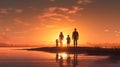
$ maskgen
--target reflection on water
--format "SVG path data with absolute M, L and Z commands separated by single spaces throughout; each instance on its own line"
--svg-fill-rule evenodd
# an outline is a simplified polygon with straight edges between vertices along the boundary
M 68 53 L 56 53 L 56 62 L 58 62 L 60 67 L 69 66 L 67 67 L 73 66 L 71 67 L 76 67 L 78 64 L 78 54 L 76 53 L 75 52 L 72 56 Z M 70 58 L 73 57 L 72 59 Z
M 70 54 L 68 54 L 67 57 L 67 65 L 70 66 L 71 60 Z
M 118 56 L 91 56 L 81 55 L 76 53 L 72 54 L 66 53 L 56 53 L 56 62 L 59 63 L 59 67 L 120 67 L 120 57 Z
M 118 56 L 88 56 L 90 55 L 78 54 L 76 51 L 74 54 L 64 53 L 65 52 L 61 53 L 50 53 L 38 51 L 34 51 L 20 50 L 15 50 L 19 48 L 0 48 L 0 67 L 120 67 L 120 57 Z

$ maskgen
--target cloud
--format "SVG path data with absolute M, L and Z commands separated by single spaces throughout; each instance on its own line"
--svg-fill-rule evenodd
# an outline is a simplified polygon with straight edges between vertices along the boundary
M 17 13 L 22 13 L 23 11 L 23 9 L 19 9 L 7 8 L 2 8 L 4 9 L 0 9 L 0 14 L 5 14 L 12 13 L 12 11 L 16 12 Z
M 56 0 L 51 0 L 49 1 L 54 2 Z
M 40 30 L 42 28 L 38 27 L 34 27 L 34 28 L 30 30 Z
M 52 20 L 57 21 L 61 21 L 62 19 L 62 18 L 55 16 L 57 17 L 54 16 L 49 18 Z
M 26 22 L 19 18 L 14 18 L 13 21 L 17 24 L 21 24 L 25 26 L 30 26 L 30 23 Z
M 115 32 L 116 36 L 120 36 L 120 31 L 118 30 L 113 31 Z
M 46 9 L 50 12 L 55 12 L 57 9 L 57 7 L 51 7 Z
M 84 4 L 91 3 L 93 1 L 91 0 L 78 0 L 77 3 L 78 4 Z
M 8 14 L 8 12 L 9 14 L 8 9 L 0 9 L 0 14 Z
M 69 9 L 64 7 L 61 7 L 57 9 L 60 9 L 58 10 L 65 12 L 69 11 Z
M 15 9 L 16 13 L 22 13 L 23 11 L 23 9 L 16 9 L 16 11 Z
M 48 12 L 51 13 L 49 12 L 54 13 L 58 13 L 71 14 L 75 14 L 80 11 L 84 10 L 85 9 L 78 6 L 74 6 L 70 8 L 64 7 L 50 7 L 43 9 L 44 12 Z
M 68 11 L 69 14 L 75 14 L 80 11 L 84 10 L 84 8 L 79 8 L 78 6 L 74 6 L 73 9 Z
M 7 27 L 8 28 L 5 28 L 6 33 L 7 32 L 11 31 L 11 29 Z
M 12 33 L 19 34 L 21 34 L 29 32 L 27 31 L 17 31 Z
M 5 32 L 1 32 L 0 35 L 0 42 L 4 42 L 9 39 Z
M 58 22 L 64 20 L 64 19 L 68 21 L 72 21 L 71 20 L 69 16 L 58 13 L 44 13 L 42 16 L 40 15 L 37 17 L 41 20 L 46 21 L 51 20 L 48 22 L 52 21 L 53 22 Z M 49 20 L 47 20 L 47 19 L 48 19 Z
M 52 25 L 48 25 L 45 27 L 50 28 L 54 28 L 56 26 Z
M 18 18 L 14 18 L 13 20 L 17 23 L 23 23 L 23 21 L 22 20 Z
M 57 24 L 57 25 L 60 24 L 64 24 L 62 22 L 67 23 L 71 23 L 75 22 L 75 19 L 71 17 L 73 16 L 78 15 L 81 15 L 79 13 L 81 12 L 78 12 L 84 10 L 84 9 L 78 6 L 74 6 L 70 8 L 64 7 L 50 7 L 43 9 L 43 12 L 40 12 L 42 13 L 37 16 L 39 20 L 40 21 L 42 26 L 44 26 L 48 28 L 52 28 L 53 26 L 50 25 Z
M 105 29 L 104 32 L 109 32 L 110 30 L 109 29 Z

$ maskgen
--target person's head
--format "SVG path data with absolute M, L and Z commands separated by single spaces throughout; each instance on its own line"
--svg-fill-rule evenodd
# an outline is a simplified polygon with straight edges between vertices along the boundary
M 76 28 L 73 30 L 76 31 Z
M 59 33 L 62 34 L 62 32 Z
M 67 35 L 68 37 L 70 36 L 68 35 Z

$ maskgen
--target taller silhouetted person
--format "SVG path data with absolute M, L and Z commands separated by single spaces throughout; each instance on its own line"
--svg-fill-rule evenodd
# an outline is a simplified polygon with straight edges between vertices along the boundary
M 79 34 L 76 29 L 77 28 L 75 28 L 72 34 L 72 38 L 74 43 L 74 47 L 77 47 L 78 42 L 77 44 L 77 42 L 79 38 Z
M 60 44 L 61 48 L 63 46 L 63 42 L 64 36 L 62 32 L 61 31 L 59 36 Z

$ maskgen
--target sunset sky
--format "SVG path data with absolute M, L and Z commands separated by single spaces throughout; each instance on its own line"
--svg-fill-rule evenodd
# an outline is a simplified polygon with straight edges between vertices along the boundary
M 77 32 L 78 30 L 80 36 L 79 39 L 79 43 L 82 44 L 87 42 L 96 43 L 119 43 L 120 41 L 120 0 L 0 0 L 0 42 L 5 43 L 24 44 L 54 44 L 54 43 L 60 32 L 64 32 L 63 33 L 65 37 L 69 34 L 71 36 L 74 29 L 75 28 L 77 28 Z M 64 43 L 66 39 L 67 38 L 65 38 Z

